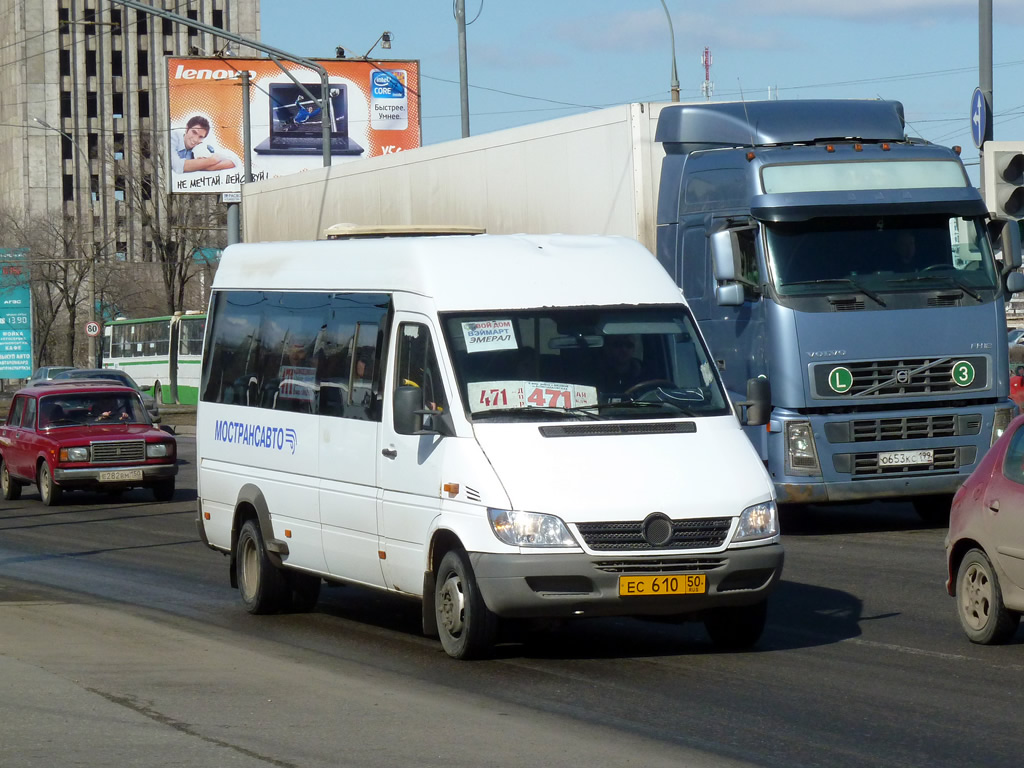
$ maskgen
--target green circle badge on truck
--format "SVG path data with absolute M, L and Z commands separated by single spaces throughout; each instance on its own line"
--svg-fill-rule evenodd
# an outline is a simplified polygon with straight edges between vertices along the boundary
M 828 377 L 828 382 L 831 389 L 838 393 L 846 393 L 853 387 L 853 376 L 851 371 L 845 367 L 836 367 L 831 370 Z
M 969 361 L 961 360 L 953 364 L 951 371 L 951 377 L 954 383 L 961 387 L 966 387 L 972 384 L 976 375 L 974 366 Z

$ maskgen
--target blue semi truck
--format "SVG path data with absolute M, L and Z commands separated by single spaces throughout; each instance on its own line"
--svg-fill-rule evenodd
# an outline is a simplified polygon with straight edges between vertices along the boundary
M 547 232 L 629 235 L 647 246 L 679 284 L 701 326 L 732 396 L 742 402 L 750 380 L 768 379 L 773 413 L 767 428 L 748 429 L 785 503 L 816 503 L 890 498 L 912 500 L 922 517 L 941 519 L 948 514 L 949 499 L 1015 413 L 1010 394 L 1004 301 L 1022 286 L 1019 237 L 993 247 L 987 208 L 954 150 L 907 137 L 901 104 L 871 99 L 678 104 L 630 104 L 345 164 L 244 188 L 246 240 L 316 239 L 334 223 L 422 225 L 457 224 L 482 228 L 491 233 Z M 515 264 L 480 264 L 498 278 Z M 572 274 L 537 278 L 572 280 Z

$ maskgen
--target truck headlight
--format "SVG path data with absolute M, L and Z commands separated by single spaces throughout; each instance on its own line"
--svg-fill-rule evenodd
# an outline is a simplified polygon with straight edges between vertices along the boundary
M 85 462 L 89 461 L 89 451 L 88 447 L 71 447 L 60 449 L 59 459 L 63 462 Z
M 821 475 L 812 428 L 809 422 L 797 421 L 787 421 L 785 435 L 785 454 L 786 474 L 795 475 Z
M 523 547 L 577 547 L 576 542 L 561 519 L 553 515 L 488 508 L 488 519 L 494 533 L 499 540 L 512 546 Z
M 1009 408 L 996 408 L 994 414 L 993 425 L 990 446 L 996 442 L 1006 429 L 1013 418 L 1013 409 Z
M 147 458 L 163 458 L 173 456 L 174 451 L 170 443 L 163 442 L 165 443 L 151 443 L 146 445 L 146 454 Z
M 739 518 L 739 522 L 733 542 L 743 542 L 775 537 L 779 533 L 777 507 L 774 500 L 753 505 L 743 510 Z

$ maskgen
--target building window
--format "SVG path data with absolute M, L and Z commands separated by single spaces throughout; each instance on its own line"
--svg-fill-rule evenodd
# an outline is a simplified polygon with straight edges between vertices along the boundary
M 61 76 L 71 76 L 71 60 L 70 51 L 66 49 L 59 50 L 59 64 Z
M 123 75 L 122 51 L 111 51 L 111 75 L 117 77 Z
M 74 201 L 74 178 L 72 174 L 64 174 L 62 180 L 63 201 Z
M 149 66 L 148 68 L 149 61 L 148 57 L 144 51 L 140 51 L 137 62 L 137 72 L 140 77 L 149 75 Z
M 212 11 L 212 26 L 222 29 L 224 29 L 223 10 L 217 9 Z
M 172 20 L 168 19 L 163 19 L 162 23 L 163 35 L 166 36 L 173 36 L 174 32 L 174 24 Z
M 111 31 L 112 35 L 120 35 L 122 31 L 121 28 L 121 23 L 122 15 L 120 9 L 110 9 Z
M 98 115 L 98 101 L 96 92 L 90 91 L 87 95 L 86 101 L 87 111 L 87 118 L 96 118 Z
M 88 155 L 90 159 L 95 159 L 98 157 L 99 145 L 99 135 L 94 132 L 90 132 L 87 137 Z
M 60 98 L 60 115 L 62 119 L 70 117 L 71 113 L 71 91 L 62 91 Z
M 112 109 L 114 118 L 118 118 L 122 117 L 124 109 L 124 100 L 123 93 L 115 92 L 112 96 Z
M 148 29 L 147 24 L 148 18 L 148 14 L 142 11 L 136 11 L 137 35 L 144 35 L 148 34 Z
M 95 50 L 87 50 L 85 55 L 86 71 L 87 76 L 94 77 L 97 75 L 97 54 Z
M 141 92 L 138 94 L 139 106 L 139 118 L 150 118 L 150 101 L 148 92 Z

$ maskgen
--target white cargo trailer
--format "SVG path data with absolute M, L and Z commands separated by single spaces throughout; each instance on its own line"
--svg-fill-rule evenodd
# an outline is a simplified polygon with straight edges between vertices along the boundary
M 658 116 L 665 104 L 633 103 L 378 157 L 354 161 L 247 185 L 243 189 L 244 238 L 247 242 L 322 239 L 324 229 L 341 222 L 368 225 L 454 225 L 478 227 L 494 234 L 549 232 L 553 233 L 619 235 L 634 238 L 654 252 L 658 185 L 664 150 L 654 139 Z

